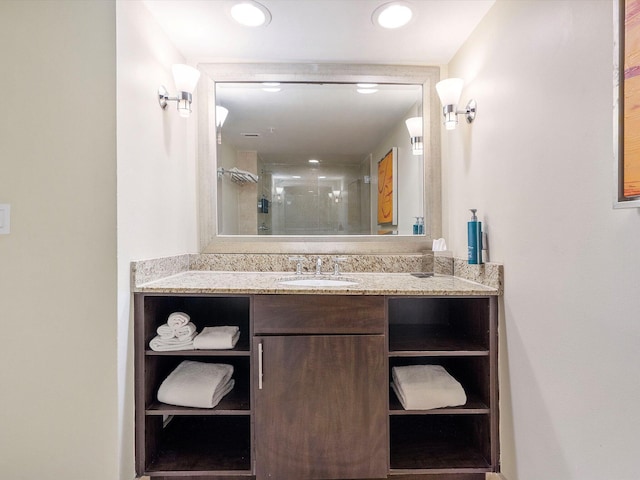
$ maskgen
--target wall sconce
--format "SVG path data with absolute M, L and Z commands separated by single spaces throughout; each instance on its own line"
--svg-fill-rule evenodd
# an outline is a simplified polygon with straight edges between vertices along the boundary
M 177 109 L 181 117 L 189 117 L 191 112 L 192 94 L 199 79 L 200 73 L 198 70 L 190 66 L 182 64 L 176 64 L 172 66 L 174 81 L 179 94 L 175 97 L 170 97 L 165 86 L 161 85 L 158 90 L 159 103 L 162 109 L 166 109 L 169 101 L 177 101 Z
M 278 204 L 282 204 L 282 197 L 284 189 L 284 188 L 280 186 L 275 188 L 277 196 L 277 200 Z
M 472 123 L 475 118 L 477 105 L 475 100 L 471 99 L 464 110 L 457 110 L 457 106 L 459 102 L 464 82 L 461 78 L 451 78 L 439 82 L 435 85 L 443 107 L 443 112 L 445 119 L 444 125 L 447 130 L 452 130 L 456 128 L 458 122 L 457 115 L 464 114 L 468 124 Z
M 215 110 L 216 127 L 217 137 L 217 144 L 221 144 L 221 129 L 228 115 L 229 111 L 224 107 L 216 105 Z
M 422 117 L 412 117 L 405 121 L 407 128 L 409 132 L 413 155 L 422 155 L 424 147 L 423 146 L 423 121 Z

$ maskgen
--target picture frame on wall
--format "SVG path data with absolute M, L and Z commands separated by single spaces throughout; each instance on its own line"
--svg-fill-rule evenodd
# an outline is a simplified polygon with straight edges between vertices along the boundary
M 378 162 L 378 184 L 377 207 L 377 225 L 394 226 L 398 224 L 398 189 L 397 166 L 397 147 L 392 147 L 390 151 Z
M 613 0 L 614 42 L 614 119 L 614 132 L 615 190 L 614 207 L 640 207 L 640 0 Z

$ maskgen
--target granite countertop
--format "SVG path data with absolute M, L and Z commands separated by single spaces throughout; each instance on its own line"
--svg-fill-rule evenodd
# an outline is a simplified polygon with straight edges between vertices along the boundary
M 454 276 L 436 274 L 432 277 L 418 278 L 408 273 L 346 273 L 337 277 L 323 275 L 319 278 L 330 278 L 357 281 L 356 285 L 339 287 L 333 286 L 314 287 L 310 286 L 292 286 L 279 283 L 282 279 L 317 278 L 312 274 L 296 276 L 289 272 L 246 272 L 200 271 L 190 270 L 148 282 L 135 285 L 132 291 L 149 293 L 198 294 L 215 293 L 238 294 L 294 294 L 341 295 L 440 295 L 445 296 L 468 295 L 500 295 L 500 290 Z

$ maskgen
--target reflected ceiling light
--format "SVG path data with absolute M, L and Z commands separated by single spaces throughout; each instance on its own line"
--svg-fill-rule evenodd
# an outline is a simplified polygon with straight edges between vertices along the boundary
M 406 120 L 405 122 L 410 135 L 410 139 L 412 147 L 412 151 L 413 155 L 423 155 L 423 121 L 422 117 L 413 117 Z
M 180 64 L 176 64 L 172 66 L 172 73 L 174 78 L 174 82 L 178 92 L 177 97 L 170 97 L 165 86 L 161 85 L 158 90 L 158 100 L 162 109 L 166 109 L 169 101 L 176 101 L 179 115 L 186 118 L 190 116 L 191 112 L 192 94 L 196 86 L 200 76 L 200 72 L 195 68 L 188 65 Z
M 408 24 L 412 17 L 413 13 L 411 9 L 407 3 L 403 1 L 394 1 L 392 2 L 383 4 L 376 8 L 373 13 L 372 18 L 373 23 L 387 29 L 394 29 L 399 28 Z
M 308 163 L 315 164 L 319 164 L 320 162 L 319 160 L 315 159 L 310 159 L 309 158 Z
M 326 179 L 326 176 L 318 176 L 318 179 Z
M 262 89 L 263 91 L 272 93 L 276 93 L 281 91 L 281 88 L 277 87 L 266 87 Z
M 357 86 L 358 88 L 369 89 L 378 87 L 378 84 L 376 83 L 357 83 Z
M 372 88 L 358 88 L 357 91 L 358 93 L 363 94 L 372 94 L 378 92 L 378 89 Z
M 470 99 L 464 110 L 458 110 L 457 107 L 460 100 L 462 89 L 464 85 L 464 81 L 459 78 L 450 78 L 436 83 L 436 89 L 443 107 L 443 114 L 445 118 L 444 125 L 447 130 L 452 130 L 456 128 L 458 122 L 457 115 L 464 114 L 466 119 L 467 123 L 471 123 L 475 120 L 477 105 L 474 99 Z
M 266 87 L 275 87 L 280 86 L 280 82 L 263 82 L 262 85 L 264 85 Z
M 269 10 L 261 4 L 252 0 L 244 0 L 233 5 L 230 12 L 233 19 L 240 24 L 244 26 L 253 27 L 265 26 L 269 24 L 272 18 Z
M 295 179 L 299 179 L 302 177 L 298 175 L 293 175 L 292 178 Z

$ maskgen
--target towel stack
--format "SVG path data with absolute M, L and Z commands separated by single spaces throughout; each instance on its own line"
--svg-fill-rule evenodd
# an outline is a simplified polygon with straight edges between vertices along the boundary
M 168 316 L 167 323 L 159 326 L 156 331 L 157 335 L 151 340 L 149 345 L 152 350 L 159 351 L 193 350 L 193 341 L 197 334 L 195 325 L 191 322 L 188 314 L 181 312 L 175 312 Z
M 207 363 L 185 360 L 180 363 L 167 377 L 160 386 L 157 397 L 160 402 L 180 406 L 200 408 L 213 408 L 219 403 L 221 399 L 233 389 L 234 383 L 232 376 L 234 369 L 232 365 Z
M 216 327 L 205 327 L 200 334 L 197 335 L 193 342 L 194 349 L 231 349 L 235 347 L 240 335 L 239 328 L 236 326 L 220 326 Z
M 464 405 L 467 400 L 464 390 L 460 383 L 451 376 L 442 366 L 436 365 L 411 365 L 413 366 L 393 367 L 392 372 L 393 379 L 391 386 L 406 410 L 424 410 L 452 406 Z

